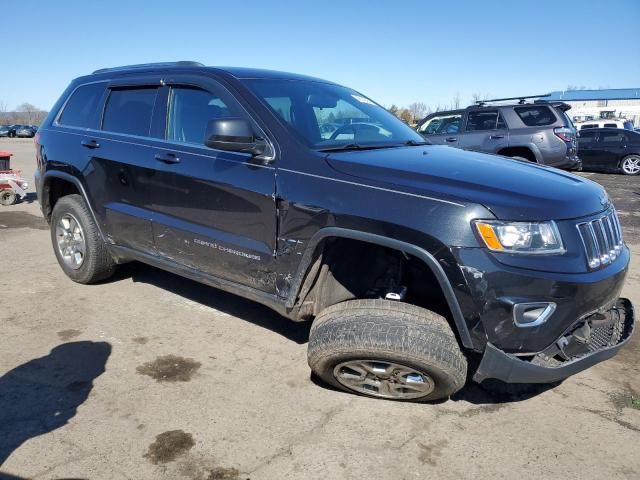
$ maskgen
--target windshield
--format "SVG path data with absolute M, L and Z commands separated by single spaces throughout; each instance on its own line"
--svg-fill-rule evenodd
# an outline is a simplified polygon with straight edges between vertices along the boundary
M 355 91 L 341 86 L 311 81 L 259 79 L 246 80 L 250 89 L 277 115 L 289 126 L 295 135 L 311 147 L 320 150 L 328 150 L 344 148 L 358 148 L 394 146 L 416 143 L 424 144 L 424 139 L 410 128 L 382 107 Z

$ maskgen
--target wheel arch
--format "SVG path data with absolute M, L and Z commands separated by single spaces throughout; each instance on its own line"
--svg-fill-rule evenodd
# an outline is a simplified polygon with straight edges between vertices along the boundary
M 46 172 L 42 181 L 42 197 L 41 204 L 43 213 L 48 222 L 56 202 L 64 196 L 71 194 L 78 194 L 82 196 L 101 237 L 105 239 L 103 233 L 85 189 L 81 181 L 76 177 L 68 173 L 54 170 Z M 71 186 L 72 190 L 60 186 L 65 184 Z
M 307 274 L 318 254 L 318 247 L 327 240 L 334 238 L 356 240 L 399 251 L 417 258 L 428 268 L 438 282 L 450 311 L 458 334 L 463 346 L 470 349 L 474 348 L 470 333 L 452 286 L 444 270 L 435 257 L 425 249 L 413 244 L 399 240 L 372 233 L 338 227 L 326 227 L 319 230 L 310 240 L 304 253 L 292 282 L 290 292 L 285 305 L 287 309 L 293 309 L 303 286 Z
M 524 145 L 510 145 L 499 150 L 497 154 L 506 156 L 510 157 L 515 156 L 522 156 L 533 162 L 541 164 L 542 156 L 536 146 L 529 144 Z

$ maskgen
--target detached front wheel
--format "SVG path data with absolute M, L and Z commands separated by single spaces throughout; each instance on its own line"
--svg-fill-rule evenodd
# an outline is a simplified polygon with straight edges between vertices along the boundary
M 466 380 L 467 362 L 447 321 L 442 316 L 413 305 L 383 300 L 355 300 L 338 304 L 325 309 L 315 320 L 311 328 L 308 351 L 308 363 L 314 373 L 329 384 L 340 389 L 372 397 L 395 400 L 423 402 L 449 397 L 463 386 Z

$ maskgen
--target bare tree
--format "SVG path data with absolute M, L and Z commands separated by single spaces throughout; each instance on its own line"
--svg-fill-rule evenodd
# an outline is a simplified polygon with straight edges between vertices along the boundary
M 7 123 L 10 117 L 6 114 L 8 106 L 7 102 L 3 100 L 0 100 L 0 123 Z
M 398 117 L 399 117 L 400 108 L 397 105 L 393 104 L 388 108 L 388 110 L 389 112 Z
M 408 106 L 408 110 L 411 115 L 411 119 L 412 123 L 414 123 L 425 116 L 427 109 L 426 103 L 421 102 L 413 102 Z
M 25 121 L 29 124 L 33 124 L 35 120 L 36 114 L 41 110 L 29 103 L 25 102 L 20 105 L 16 108 L 16 111 L 24 114 Z
M 453 109 L 459 109 L 460 107 L 460 94 L 461 93 L 457 92 L 456 93 L 454 96 L 452 101 Z

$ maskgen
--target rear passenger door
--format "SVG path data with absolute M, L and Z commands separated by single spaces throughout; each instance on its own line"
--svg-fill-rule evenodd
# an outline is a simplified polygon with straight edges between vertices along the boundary
M 503 148 L 508 147 L 509 137 L 509 133 L 505 121 L 498 109 L 493 110 L 469 110 L 464 129 L 464 134 L 460 136 L 459 146 L 467 150 L 491 153 L 496 153 Z
M 616 130 L 600 131 L 598 135 L 598 140 L 594 145 L 593 154 L 595 166 L 602 168 L 617 168 L 617 163 L 626 149 L 628 142 L 627 134 L 621 129 Z
M 138 250 L 146 251 L 153 248 L 151 221 L 151 211 L 149 207 L 149 183 L 153 170 L 153 160 L 149 153 L 148 143 L 151 135 L 151 122 L 160 86 L 160 79 L 156 77 L 145 77 L 108 83 L 106 103 L 102 114 L 100 132 L 88 132 L 82 143 L 84 149 L 90 157 L 90 168 L 84 174 L 89 190 L 93 195 L 95 204 L 104 222 L 107 238 L 116 244 Z
M 592 169 L 598 167 L 597 142 L 597 131 L 583 129 L 580 131 L 578 139 L 578 153 L 584 169 Z
M 275 167 L 255 160 L 250 154 L 217 150 L 205 146 L 205 132 L 209 121 L 221 118 L 246 118 L 261 137 L 264 133 L 243 105 L 220 83 L 208 77 L 178 75 L 166 79 L 166 107 L 162 111 L 162 140 L 155 143 L 151 154 L 154 172 L 149 187 L 153 212 L 153 237 L 157 252 L 168 259 L 198 271 L 272 293 L 275 289 L 274 258 L 276 231 Z

